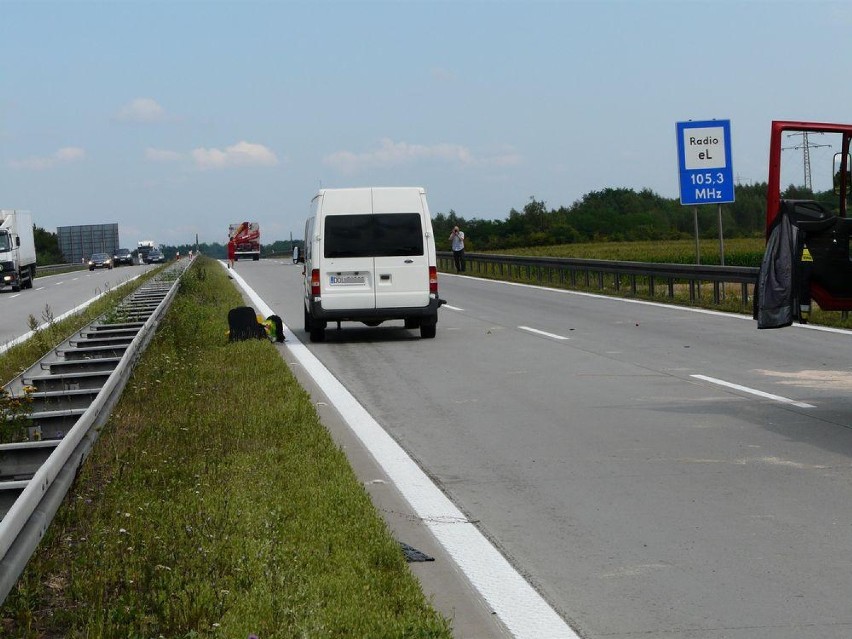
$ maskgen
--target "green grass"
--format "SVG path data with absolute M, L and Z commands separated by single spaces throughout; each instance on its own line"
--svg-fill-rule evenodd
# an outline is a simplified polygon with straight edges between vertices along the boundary
M 245 638 L 254 633 L 260 639 L 292 637 L 451 637 L 450 625 L 429 604 L 361 484 L 321 423 L 306 392 L 300 387 L 273 344 L 266 341 L 227 342 L 227 310 L 243 303 L 222 269 L 202 257 L 184 277 L 178 296 L 132 377 L 99 440 L 36 554 L 2 610 L 4 636 L 91 638 Z

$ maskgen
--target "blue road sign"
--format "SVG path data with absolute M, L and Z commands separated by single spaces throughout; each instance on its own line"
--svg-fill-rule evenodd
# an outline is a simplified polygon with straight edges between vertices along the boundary
M 678 122 L 676 126 L 678 150 L 680 189 L 681 205 L 717 204 L 735 202 L 731 149 L 730 120 L 700 121 Z

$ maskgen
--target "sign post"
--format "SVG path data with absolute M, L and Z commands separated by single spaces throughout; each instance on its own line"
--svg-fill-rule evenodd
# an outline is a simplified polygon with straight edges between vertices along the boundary
M 685 206 L 694 206 L 697 262 L 700 263 L 698 239 L 697 206 L 703 204 L 721 204 L 735 202 L 731 147 L 730 120 L 699 121 L 678 122 L 676 126 L 679 169 L 680 195 L 681 204 Z M 720 205 L 719 210 L 719 228 L 721 263 L 724 264 L 723 232 Z

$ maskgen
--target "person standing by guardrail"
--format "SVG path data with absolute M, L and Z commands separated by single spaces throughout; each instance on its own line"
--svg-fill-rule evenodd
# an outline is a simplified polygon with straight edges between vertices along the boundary
M 449 238 L 452 243 L 452 249 L 455 267 L 458 273 L 465 271 L 464 246 L 465 236 L 464 232 L 460 230 L 458 226 L 454 226 L 453 230 Z

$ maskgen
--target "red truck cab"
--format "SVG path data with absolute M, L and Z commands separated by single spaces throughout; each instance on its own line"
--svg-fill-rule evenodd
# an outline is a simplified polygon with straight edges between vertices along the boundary
M 847 199 L 852 183 L 850 160 L 850 143 L 852 139 L 852 125 L 787 121 L 773 121 L 771 131 L 766 217 L 766 233 L 768 241 L 782 213 L 787 215 L 795 233 L 797 244 L 792 271 L 802 271 L 803 292 L 802 297 L 816 302 L 822 310 L 852 310 L 852 257 L 850 253 L 850 237 L 852 233 L 852 220 L 847 218 Z M 782 179 L 786 179 L 788 166 L 803 167 L 806 187 L 810 187 L 810 147 L 830 147 L 833 152 L 831 188 L 822 192 L 812 188 L 813 199 L 782 199 Z M 829 170 L 829 166 L 818 165 L 815 174 L 824 180 Z M 794 155 L 781 153 L 794 149 L 802 152 Z M 787 165 L 782 167 L 782 157 L 787 159 Z M 790 138 L 797 138 L 792 144 Z

